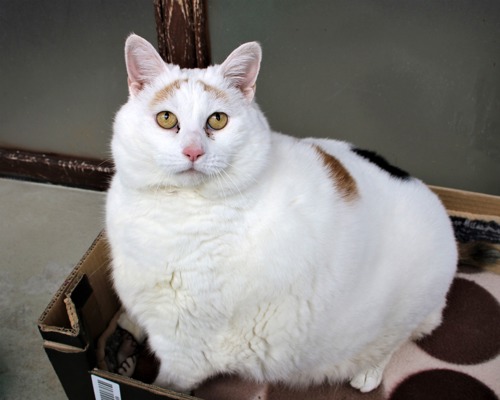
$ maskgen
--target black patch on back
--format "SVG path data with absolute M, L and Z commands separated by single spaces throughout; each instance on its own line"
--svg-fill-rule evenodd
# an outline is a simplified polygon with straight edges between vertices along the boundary
M 389 173 L 392 177 L 403 180 L 407 180 L 411 179 L 411 175 L 405 171 L 391 164 L 384 158 L 373 151 L 356 148 L 352 148 L 352 151 L 363 158 L 374 164 L 383 170 Z

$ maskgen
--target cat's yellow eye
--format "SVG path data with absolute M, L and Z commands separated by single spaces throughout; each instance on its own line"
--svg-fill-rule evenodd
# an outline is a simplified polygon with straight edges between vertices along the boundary
M 156 120 L 159 126 L 165 129 L 171 129 L 177 126 L 178 122 L 176 115 L 168 111 L 162 111 L 156 115 Z
M 228 118 L 227 114 L 220 112 L 215 112 L 208 118 L 207 123 L 208 128 L 215 130 L 219 130 L 224 128 L 227 124 L 228 122 Z

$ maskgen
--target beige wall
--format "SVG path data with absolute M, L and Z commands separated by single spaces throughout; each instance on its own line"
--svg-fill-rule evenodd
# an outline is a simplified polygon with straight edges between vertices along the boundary
M 493 0 L 416 1 L 412 0 L 279 0 L 208 0 L 212 58 L 219 63 L 236 46 L 244 41 L 259 40 L 264 47 L 264 60 L 257 90 L 257 99 L 275 129 L 298 136 L 327 136 L 350 141 L 359 146 L 376 150 L 393 162 L 429 183 L 500 195 L 500 2 Z M 122 48 L 127 33 L 134 31 L 155 43 L 156 37 L 152 0 L 54 0 L 48 1 L 0 0 L 0 146 L 102 158 L 107 157 L 113 115 L 127 95 Z

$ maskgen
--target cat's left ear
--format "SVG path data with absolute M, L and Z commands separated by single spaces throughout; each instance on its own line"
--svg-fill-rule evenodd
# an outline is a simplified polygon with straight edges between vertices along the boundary
M 143 88 L 147 84 L 167 69 L 166 65 L 154 47 L 148 41 L 137 35 L 131 34 L 127 39 L 125 45 L 125 58 L 128 77 L 128 81 L 129 91 L 131 95 L 137 95 Z
M 229 55 L 225 61 L 221 64 L 222 72 L 225 78 L 231 81 L 232 85 L 240 90 L 250 102 L 253 98 L 255 93 L 257 76 L 258 76 L 262 54 L 261 46 L 256 42 L 250 42 L 240 46 Z

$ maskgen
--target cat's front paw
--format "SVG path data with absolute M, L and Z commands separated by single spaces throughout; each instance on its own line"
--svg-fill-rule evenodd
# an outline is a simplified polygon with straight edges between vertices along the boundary
M 353 387 L 359 390 L 363 393 L 369 392 L 373 390 L 379 386 L 382 380 L 383 373 L 383 369 L 377 368 L 366 370 L 356 375 L 351 379 L 350 384 Z

